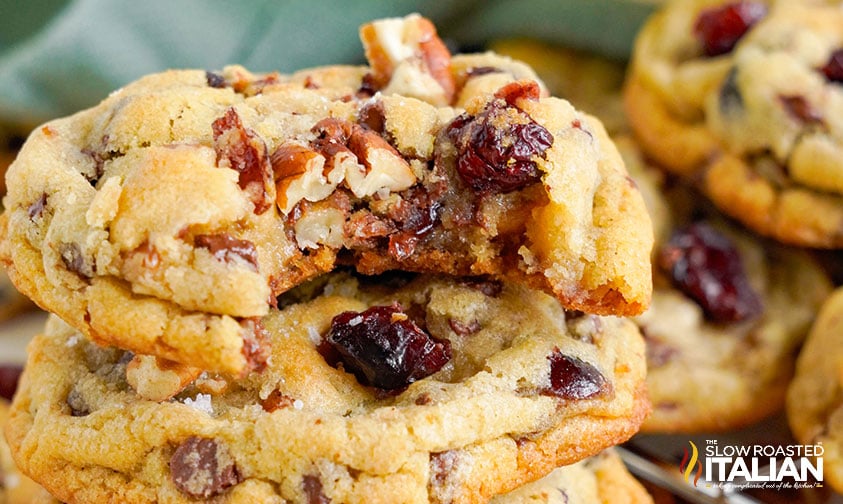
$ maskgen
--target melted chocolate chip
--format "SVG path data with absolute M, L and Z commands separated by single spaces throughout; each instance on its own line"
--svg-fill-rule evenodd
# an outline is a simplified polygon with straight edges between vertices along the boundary
M 330 504 L 331 499 L 324 495 L 322 483 L 318 476 L 312 475 L 305 475 L 302 481 L 302 485 L 304 493 L 307 497 L 308 504 Z
M 238 258 L 251 265 L 256 272 L 258 269 L 258 260 L 256 247 L 251 241 L 236 239 L 225 233 L 220 234 L 206 235 L 197 235 L 194 239 L 194 246 L 208 249 L 216 260 L 227 263 L 231 262 Z
M 178 489 L 192 497 L 206 499 L 220 494 L 228 488 L 237 484 L 241 481 L 236 464 L 225 446 L 213 439 L 196 437 L 190 437 L 177 447 L 170 460 L 170 469 L 173 482 Z
M 74 388 L 69 391 L 65 401 L 70 409 L 71 416 L 76 417 L 83 417 L 89 415 L 91 411 L 90 407 L 82 395 L 77 389 Z
M 93 277 L 93 268 L 85 262 L 85 258 L 79 245 L 75 243 L 63 243 L 59 245 L 59 254 L 66 269 L 77 274 L 82 277 L 87 278 Z
M 45 208 L 47 204 L 47 194 L 43 193 L 39 198 L 28 207 L 27 212 L 29 219 L 33 221 L 41 217 Z
M 725 115 L 742 111 L 744 107 L 743 98 L 737 83 L 737 68 L 733 67 L 728 73 L 723 82 L 719 91 L 719 107 L 721 112 Z

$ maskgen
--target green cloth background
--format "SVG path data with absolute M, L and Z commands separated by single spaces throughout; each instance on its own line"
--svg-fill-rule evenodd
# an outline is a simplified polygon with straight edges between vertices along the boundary
M 491 38 L 526 36 L 590 50 L 615 58 L 627 58 L 636 30 L 652 9 L 652 2 L 625 0 L 466 0 L 462 1 L 382 0 L 133 0 L 40 0 L 20 1 L 0 0 L 0 127 L 23 130 L 47 120 L 95 105 L 112 91 L 142 75 L 171 68 L 219 69 L 228 64 L 238 63 L 254 71 L 290 71 L 315 65 L 363 62 L 363 53 L 357 32 L 359 25 L 375 18 L 418 12 L 434 20 L 442 37 L 454 48 L 477 50 Z

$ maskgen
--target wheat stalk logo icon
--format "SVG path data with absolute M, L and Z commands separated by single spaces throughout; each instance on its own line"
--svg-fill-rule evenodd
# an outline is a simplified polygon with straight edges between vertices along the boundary
M 702 472 L 702 466 L 699 460 L 699 454 L 697 446 L 690 440 L 689 443 L 691 450 L 690 455 L 687 447 L 683 448 L 684 454 L 679 467 L 680 471 L 683 475 L 686 482 L 690 482 L 690 477 L 696 468 L 696 473 L 693 480 L 693 485 L 696 487 Z

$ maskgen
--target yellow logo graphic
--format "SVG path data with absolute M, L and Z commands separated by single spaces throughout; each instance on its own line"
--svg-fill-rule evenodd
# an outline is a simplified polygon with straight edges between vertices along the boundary
M 699 459 L 699 452 L 697 446 L 692 441 L 688 441 L 691 447 L 690 455 L 687 448 L 683 449 L 684 453 L 683 458 L 680 464 L 679 468 L 684 477 L 685 481 L 690 483 L 690 477 L 696 468 L 696 473 L 693 480 L 693 484 L 696 488 L 699 479 L 702 473 L 702 465 Z

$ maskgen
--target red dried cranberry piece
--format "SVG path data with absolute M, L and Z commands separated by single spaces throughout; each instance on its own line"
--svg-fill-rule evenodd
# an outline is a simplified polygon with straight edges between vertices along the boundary
M 22 370 L 22 366 L 15 364 L 0 364 L 0 396 L 10 401 L 14 395 L 17 388 Z
M 734 322 L 752 318 L 760 314 L 763 308 L 761 299 L 749 283 L 737 249 L 729 238 L 703 222 L 699 222 L 681 230 L 677 230 L 660 252 L 659 264 L 670 276 L 674 284 L 682 291 L 697 302 L 711 320 L 719 322 Z
M 319 349 L 330 358 L 336 357 L 342 362 L 346 370 L 353 372 L 361 383 L 388 390 L 399 389 L 436 372 L 444 366 L 451 358 L 450 342 L 446 340 L 436 340 L 426 333 L 408 317 L 399 304 L 395 303 L 389 306 L 374 306 L 362 312 L 344 312 L 334 317 L 325 340 L 327 348 Z
M 592 365 L 576 357 L 569 356 L 561 353 L 558 348 L 548 357 L 550 364 L 550 388 L 545 390 L 544 393 L 565 399 L 577 400 L 590 398 L 600 394 L 608 389 L 609 385 L 602 373 Z
M 196 437 L 190 437 L 177 447 L 170 460 L 170 469 L 173 482 L 178 489 L 192 497 L 205 499 L 218 495 L 230 487 L 239 483 L 241 479 L 233 459 L 225 446 L 213 439 Z
M 752 1 L 740 1 L 705 10 L 700 13 L 693 27 L 693 32 L 702 44 L 705 54 L 710 57 L 725 54 L 731 51 L 737 43 L 753 25 L 762 19 L 767 13 L 767 6 L 763 3 Z
M 448 128 L 448 133 L 457 148 L 457 171 L 461 179 L 477 193 L 505 193 L 520 189 L 540 180 L 542 173 L 535 160 L 544 157 L 546 152 L 553 144 L 553 137 L 548 130 L 521 112 L 528 120 L 514 124 L 508 111 L 507 101 L 502 97 L 490 102 L 483 111 L 474 117 L 464 114 L 456 118 Z
M 843 82 L 843 49 L 838 49 L 833 52 L 828 61 L 821 69 L 821 70 L 828 80 L 832 82 Z

